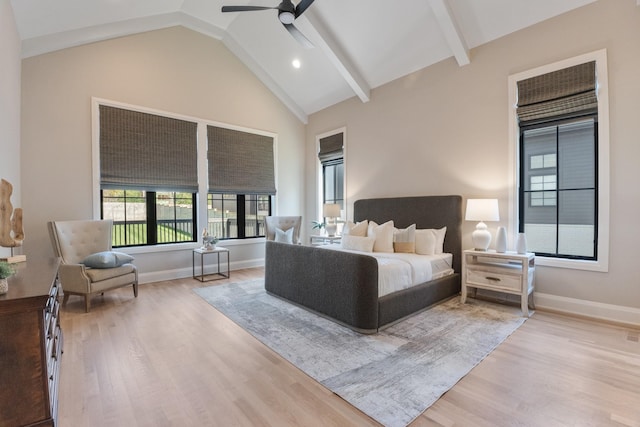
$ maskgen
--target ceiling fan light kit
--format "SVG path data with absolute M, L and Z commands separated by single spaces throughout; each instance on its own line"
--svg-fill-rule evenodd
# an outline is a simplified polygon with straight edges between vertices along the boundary
M 284 0 L 276 7 L 246 6 L 223 6 L 221 10 L 223 12 L 240 12 L 251 11 L 270 10 L 274 9 L 278 10 L 278 19 L 285 27 L 290 34 L 302 45 L 307 48 L 313 47 L 313 45 L 293 24 L 296 19 L 312 4 L 314 0 L 301 0 L 296 7 L 294 6 L 291 0 Z
M 284 24 L 291 24 L 293 23 L 295 19 L 295 15 L 293 13 L 284 11 L 285 12 L 280 12 L 278 16 L 280 21 Z

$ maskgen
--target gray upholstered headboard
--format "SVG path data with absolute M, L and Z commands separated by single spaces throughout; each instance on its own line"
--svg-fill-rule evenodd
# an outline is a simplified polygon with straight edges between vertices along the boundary
M 461 273 L 462 205 L 462 197 L 455 195 L 450 196 L 431 196 L 409 197 L 364 199 L 354 202 L 354 221 L 372 220 L 380 224 L 392 219 L 396 228 L 405 228 L 415 223 L 417 229 L 436 228 L 447 227 L 444 245 L 444 251 L 453 254 L 453 266 L 456 273 Z

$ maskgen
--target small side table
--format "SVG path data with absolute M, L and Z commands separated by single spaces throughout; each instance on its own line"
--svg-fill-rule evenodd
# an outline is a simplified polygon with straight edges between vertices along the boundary
M 468 292 L 468 288 L 485 289 L 512 294 L 519 295 L 521 299 L 521 308 L 524 316 L 529 317 L 528 302 L 530 296 L 533 304 L 533 294 L 535 286 L 535 253 L 520 254 L 513 252 L 499 253 L 492 251 L 464 250 L 462 262 L 461 302 L 465 304 Z
M 313 245 L 322 245 L 336 243 L 340 243 L 341 239 L 341 236 L 331 236 L 315 235 L 311 235 L 310 238 L 310 244 Z
M 192 253 L 192 268 L 193 278 L 202 282 L 217 280 L 230 277 L 230 270 L 229 249 L 222 247 L 216 247 L 216 248 L 208 250 L 200 248 L 194 249 Z M 214 272 L 205 274 L 205 255 L 209 255 L 214 253 L 217 257 L 217 270 Z M 226 273 L 221 270 L 220 254 L 226 254 L 227 261 L 226 264 Z M 196 254 L 200 254 L 200 274 L 196 276 Z

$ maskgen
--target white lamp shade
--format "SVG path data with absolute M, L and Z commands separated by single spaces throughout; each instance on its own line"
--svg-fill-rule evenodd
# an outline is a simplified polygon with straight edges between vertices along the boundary
M 340 216 L 340 205 L 338 204 L 324 204 L 323 207 L 323 216 L 329 218 L 339 218 Z
M 465 220 L 472 221 L 499 221 L 499 208 L 497 199 L 468 199 L 466 209 Z

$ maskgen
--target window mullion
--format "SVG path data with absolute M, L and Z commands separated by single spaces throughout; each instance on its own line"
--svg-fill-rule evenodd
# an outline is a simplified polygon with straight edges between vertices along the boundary
M 146 194 L 147 221 L 147 244 L 157 244 L 157 223 L 156 200 L 156 192 L 151 191 L 147 191 Z
M 236 208 L 237 212 L 236 216 L 237 218 L 237 228 L 238 238 L 242 239 L 246 237 L 245 222 L 246 217 L 245 200 L 245 195 L 237 195 L 237 199 Z

